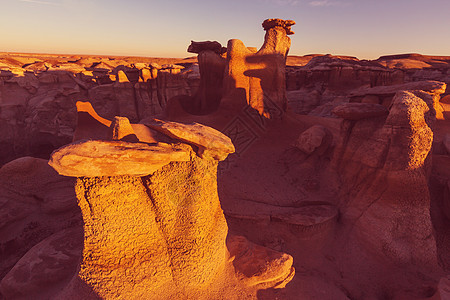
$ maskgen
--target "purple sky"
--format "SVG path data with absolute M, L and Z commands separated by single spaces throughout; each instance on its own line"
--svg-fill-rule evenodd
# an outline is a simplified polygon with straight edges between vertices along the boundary
M 0 0 L 0 51 L 146 56 L 167 57 L 182 57 L 193 56 L 185 51 L 191 40 L 216 40 L 225 45 L 228 39 L 235 38 L 242 40 L 247 46 L 261 47 L 264 35 L 261 24 L 265 18 L 293 19 L 298 23 L 292 28 L 296 33 L 292 37 L 291 55 L 302 55 L 316 53 L 354 56 L 372 59 L 382 55 L 404 53 L 417 53 L 433 55 L 450 55 L 450 0 L 218 0 L 201 1 L 196 0 L 38 0 Z

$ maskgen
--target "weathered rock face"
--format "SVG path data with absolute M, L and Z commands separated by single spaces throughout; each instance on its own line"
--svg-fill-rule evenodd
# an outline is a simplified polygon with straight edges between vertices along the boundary
M 29 250 L 15 265 L 11 270 L 3 279 L 0 284 L 0 293 L 7 299 L 24 299 L 32 297 L 35 299 L 49 299 L 58 292 L 61 286 L 67 285 L 70 279 L 76 274 L 80 256 L 81 257 L 83 233 L 80 227 L 62 230 L 50 236 L 39 243 Z
M 343 188 L 341 192 L 343 221 L 352 225 L 361 244 L 376 255 L 381 255 L 401 264 L 432 266 L 437 264 L 436 244 L 433 235 L 430 213 L 430 198 L 427 182 L 427 173 L 429 169 L 428 156 L 432 146 L 433 134 L 430 128 L 432 118 L 428 116 L 431 112 L 432 106 L 412 92 L 404 91 L 396 93 L 388 117 L 381 116 L 357 121 L 343 121 L 342 138 L 336 150 L 334 161 L 343 182 Z
M 425 101 L 430 108 L 430 115 L 432 114 L 434 119 L 443 119 L 443 112 L 444 110 L 440 102 L 441 95 L 446 92 L 447 85 L 443 82 L 431 81 L 418 81 L 398 85 L 386 86 L 380 86 L 367 89 L 358 89 L 349 94 L 350 102 L 363 102 L 369 99 L 373 103 L 382 105 L 388 108 L 392 105 L 394 95 L 399 91 L 403 91 L 407 90 L 412 91 Z
M 359 61 L 356 57 L 336 56 L 327 55 L 323 56 L 314 56 L 303 66 L 288 66 L 286 70 L 286 84 L 289 107 L 296 113 L 326 116 L 331 116 L 330 112 L 333 107 L 333 101 L 341 97 L 344 102 L 349 102 L 348 95 L 352 90 L 359 88 L 366 88 L 374 86 L 398 84 L 404 82 L 403 73 L 399 70 L 389 69 L 374 61 Z M 332 107 L 327 109 L 327 105 Z
M 0 170 L 0 279 L 4 276 L 31 247 L 61 229 L 68 228 L 81 223 L 81 218 L 79 210 L 76 204 L 76 198 L 73 188 L 74 180 L 57 174 L 48 164 L 46 160 L 28 157 L 23 157 L 4 165 Z
M 311 57 L 308 63 L 300 67 L 287 67 L 287 90 L 297 90 L 304 87 L 313 87 L 315 84 L 317 88 L 323 87 L 332 91 L 338 91 L 349 90 L 363 86 L 369 87 L 383 85 L 390 85 L 403 82 L 403 75 L 401 71 L 389 70 L 382 65 L 374 61 L 359 61 L 356 57 L 340 56 L 327 55 Z
M 442 81 L 440 82 L 450 83 L 450 58 L 447 56 L 429 56 L 417 54 L 404 54 L 402 55 L 382 56 L 376 61 L 389 68 L 401 70 L 404 74 L 405 82 L 427 80 Z M 446 92 L 449 94 L 450 90 Z

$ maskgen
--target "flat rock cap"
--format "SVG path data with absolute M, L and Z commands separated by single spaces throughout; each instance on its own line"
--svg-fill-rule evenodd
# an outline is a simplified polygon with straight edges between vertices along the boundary
M 143 176 L 152 174 L 163 166 L 173 161 L 189 161 L 191 158 L 191 146 L 180 144 L 173 145 L 161 143 L 151 145 L 144 143 L 131 143 L 119 141 L 81 140 L 80 141 L 61 147 L 52 153 L 49 163 L 60 175 L 72 177 L 84 177 L 117 176 L 127 175 L 134 176 Z
M 208 51 L 206 50 L 212 51 L 218 54 L 226 53 L 227 49 L 228 48 L 222 47 L 222 46 L 219 42 L 215 41 L 200 41 L 202 42 L 191 41 L 191 43 L 189 46 L 187 51 L 191 53 L 199 53 L 203 51 Z

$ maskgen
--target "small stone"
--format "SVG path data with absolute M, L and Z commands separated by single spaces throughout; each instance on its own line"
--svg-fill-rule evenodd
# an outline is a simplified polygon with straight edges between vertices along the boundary
M 282 288 L 291 280 L 295 273 L 293 266 L 293 259 L 291 255 L 283 253 L 261 246 L 255 244 L 249 241 L 244 236 L 230 236 L 227 241 L 227 245 L 230 255 L 234 259 L 233 264 L 235 268 L 237 276 L 241 278 L 248 286 L 260 285 L 262 287 Z
M 311 154 L 325 142 L 325 138 L 327 135 L 327 130 L 322 126 L 318 125 L 314 125 L 308 129 L 303 132 L 295 142 L 293 145 L 302 151 L 307 154 Z
M 120 70 L 121 71 L 118 71 L 117 77 L 119 82 L 122 83 L 130 82 L 127 76 L 124 71 Z
M 135 134 L 135 133 L 128 119 L 129 118 L 123 117 L 115 116 L 110 126 L 110 132 L 108 138 L 110 140 L 120 140 L 128 142 L 137 142 L 139 141 Z

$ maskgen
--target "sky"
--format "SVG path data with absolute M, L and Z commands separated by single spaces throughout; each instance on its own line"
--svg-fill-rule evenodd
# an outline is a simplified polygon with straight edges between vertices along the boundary
M 217 0 L 43 0 L 0 0 L 0 52 L 46 53 L 162 57 L 187 57 L 195 55 L 185 52 L 191 41 L 216 40 L 225 46 L 229 39 L 235 38 L 243 41 L 246 46 L 260 48 L 264 38 L 264 32 L 261 26 L 262 21 L 268 18 L 292 19 L 298 23 L 291 28 L 296 32 L 291 37 L 292 41 L 290 55 L 325 54 L 356 56 L 361 59 L 375 59 L 383 55 L 406 53 L 417 53 L 431 55 L 450 55 L 450 0 Z

